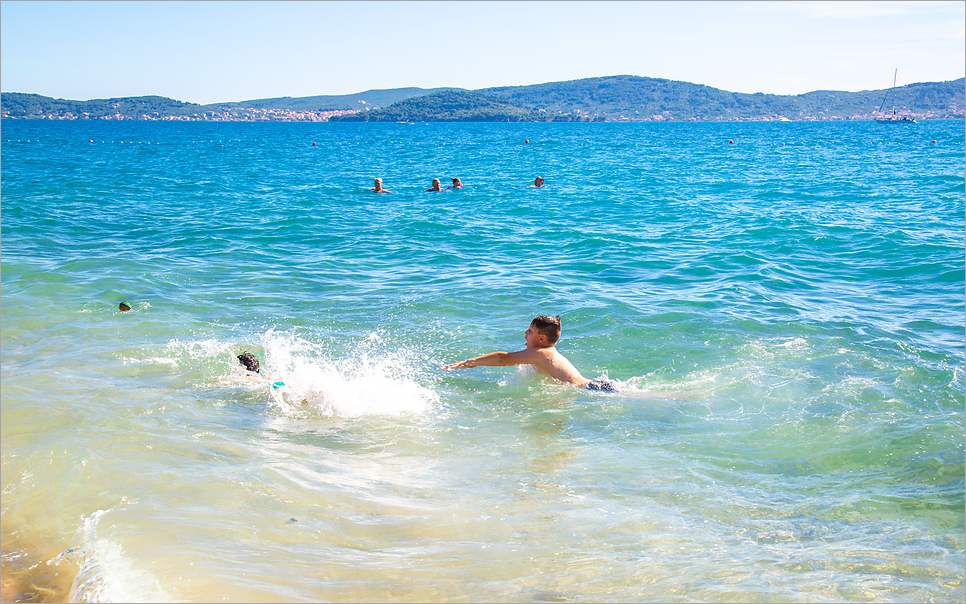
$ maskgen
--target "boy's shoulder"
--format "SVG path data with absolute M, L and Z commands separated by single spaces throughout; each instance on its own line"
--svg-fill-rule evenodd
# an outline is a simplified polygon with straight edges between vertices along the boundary
M 549 356 L 557 356 L 561 354 L 557 349 L 555 345 L 549 346 L 535 349 Z
M 512 354 L 517 357 L 517 358 L 526 362 L 534 362 L 552 358 L 554 354 L 558 354 L 553 347 L 547 347 L 543 348 L 535 347 L 527 347 Z
M 549 361 L 563 356 L 556 348 L 555 346 L 550 346 L 548 347 L 528 349 L 533 351 L 534 356 L 537 358 Z

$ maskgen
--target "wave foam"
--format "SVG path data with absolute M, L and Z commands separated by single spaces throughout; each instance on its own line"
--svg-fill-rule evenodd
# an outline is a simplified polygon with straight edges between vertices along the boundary
M 57 565 L 61 559 L 69 555 L 78 558 L 77 563 L 81 569 L 75 578 L 69 593 L 68 602 L 173 602 L 173 598 L 163 590 L 157 578 L 135 567 L 133 561 L 125 555 L 120 545 L 97 536 L 96 527 L 101 518 L 108 511 L 98 510 L 84 520 L 75 537 L 80 544 L 47 563 Z
M 293 334 L 278 332 L 270 329 L 261 337 L 266 364 L 271 370 L 265 377 L 272 382 L 283 382 L 284 386 L 271 389 L 272 401 L 285 415 L 302 414 L 307 411 L 345 417 L 354 417 L 372 415 L 398 415 L 406 413 L 425 413 L 440 400 L 436 392 L 417 383 L 414 375 L 413 356 L 405 351 L 386 352 L 380 349 L 380 339 L 373 335 L 348 357 L 338 361 L 330 360 L 320 347 Z

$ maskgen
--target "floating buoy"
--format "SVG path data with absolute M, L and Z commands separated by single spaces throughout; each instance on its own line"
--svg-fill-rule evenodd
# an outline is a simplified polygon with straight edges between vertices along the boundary
M 124 301 L 121 301 L 119 305 L 119 310 L 123 312 L 125 311 L 129 311 L 133 308 L 132 307 L 128 302 Z
M 91 143 L 94 141 L 91 139 L 87 142 Z
M 529 143 L 529 139 L 526 139 L 525 142 L 526 143 L 528 144 Z
M 729 144 L 734 144 L 734 141 L 733 140 L 729 140 Z
M 932 143 L 936 143 L 937 141 L 936 140 L 932 140 Z
M 313 141 L 312 146 L 317 146 L 317 144 L 318 143 L 314 142 Z

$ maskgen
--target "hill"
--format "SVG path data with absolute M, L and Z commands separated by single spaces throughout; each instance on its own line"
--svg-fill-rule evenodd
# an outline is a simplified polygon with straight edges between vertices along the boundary
M 16 93 L 1 93 L 0 98 L 0 108 L 4 117 L 62 119 L 139 119 L 134 116 L 151 115 L 183 115 L 190 112 L 203 112 L 202 106 L 158 96 L 131 97 L 78 101 L 52 98 L 36 94 Z
M 900 87 L 891 92 L 887 89 L 856 92 L 816 91 L 798 95 L 751 94 L 730 92 L 698 84 L 642 76 L 621 75 L 523 86 L 499 87 L 471 91 L 455 88 L 408 88 L 373 90 L 349 95 L 274 98 L 205 105 L 189 103 L 158 96 L 149 96 L 75 101 L 22 93 L 1 93 L 0 114 L 5 118 L 48 119 L 101 119 L 243 121 L 455 121 L 568 121 L 592 119 L 602 121 L 693 121 L 874 119 L 876 111 L 888 95 L 883 111 L 890 113 L 893 103 L 900 114 L 923 119 L 963 119 L 966 102 L 966 77 L 951 81 L 918 83 Z
M 0 107 L 3 117 L 37 119 L 126 119 L 130 120 L 171 119 L 246 121 L 327 119 L 330 114 L 348 113 L 364 107 L 381 107 L 401 100 L 453 89 L 447 88 L 426 89 L 412 87 L 408 88 L 371 90 L 354 94 L 304 97 L 284 97 L 203 105 L 184 102 L 158 96 L 131 97 L 80 101 L 52 98 L 36 94 L 18 93 L 1 93 Z
M 465 90 L 448 90 L 423 96 L 411 98 L 396 102 L 385 108 L 359 112 L 352 114 L 332 117 L 329 121 L 410 122 L 447 122 L 530 121 L 551 121 L 554 115 L 533 110 L 516 103 L 495 97 Z
M 235 103 L 219 103 L 205 106 L 209 109 L 225 108 L 230 109 L 246 108 L 261 109 L 284 109 L 298 111 L 356 110 L 362 107 L 383 107 L 405 99 L 427 95 L 447 90 L 462 90 L 451 88 L 441 88 L 425 89 L 414 87 L 391 89 L 376 89 L 363 92 L 345 95 L 325 95 L 305 97 L 284 97 L 243 101 Z
M 718 121 L 750 119 L 872 119 L 872 113 L 879 107 L 888 90 L 855 92 L 819 91 L 798 95 L 786 95 L 733 93 L 702 85 L 671 80 L 625 75 L 523 86 L 488 88 L 477 92 L 503 98 L 530 107 L 541 108 L 547 111 L 604 117 L 609 120 L 676 121 Z M 921 117 L 963 117 L 966 93 L 966 78 L 953 81 L 913 84 L 897 88 L 894 95 L 897 109 Z

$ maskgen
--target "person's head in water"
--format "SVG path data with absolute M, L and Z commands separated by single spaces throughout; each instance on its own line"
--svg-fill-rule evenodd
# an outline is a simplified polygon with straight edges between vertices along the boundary
M 456 189 L 457 188 L 462 188 L 461 178 L 454 177 L 453 179 L 452 177 L 452 188 Z
M 260 373 L 259 361 L 252 353 L 248 352 L 236 356 L 243 366 L 249 371 Z
M 531 323 L 530 328 L 535 334 L 546 337 L 546 346 L 554 346 L 561 334 L 561 321 L 559 315 L 555 316 L 540 315 L 534 318 Z
M 431 188 L 426 190 L 427 191 L 442 191 L 441 183 L 439 179 L 433 179 Z
M 537 176 L 535 179 L 533 187 L 540 187 L 544 184 L 544 180 L 541 176 Z

